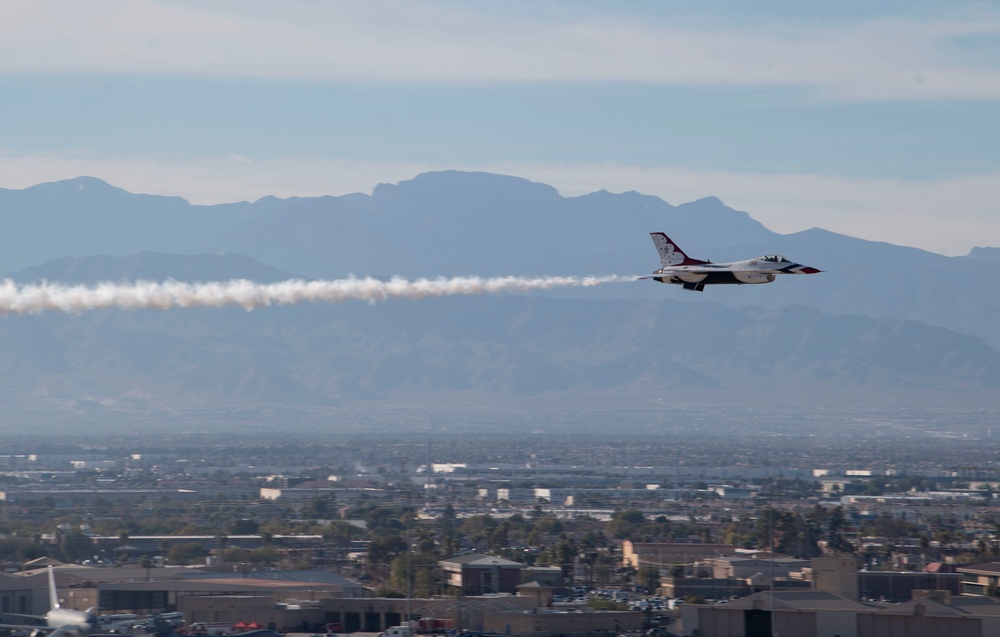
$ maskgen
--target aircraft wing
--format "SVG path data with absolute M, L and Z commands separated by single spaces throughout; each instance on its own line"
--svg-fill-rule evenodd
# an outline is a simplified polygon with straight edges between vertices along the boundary
M 662 269 L 662 273 L 656 276 L 660 276 L 678 274 L 706 274 L 717 273 L 721 271 L 731 271 L 731 268 L 724 266 L 720 266 L 709 264 L 708 265 L 688 266 L 665 268 Z
M 66 625 L 57 627 L 53 627 L 45 625 L 32 625 L 6 624 L 0 623 L 0 628 L 10 630 L 23 630 L 30 631 L 34 634 L 35 631 L 41 631 L 47 633 L 46 637 L 70 637 L 81 634 L 78 627 L 73 625 Z
M 39 622 L 45 622 L 45 617 L 41 615 L 30 614 L 22 613 L 16 613 L 8 612 L 6 613 L 0 613 L 0 616 L 5 617 L 19 617 L 33 619 Z
M 47 625 L 31 624 L 20 624 L 0 623 L 0 629 L 19 630 L 25 630 L 32 631 L 39 630 L 48 632 L 58 630 Z

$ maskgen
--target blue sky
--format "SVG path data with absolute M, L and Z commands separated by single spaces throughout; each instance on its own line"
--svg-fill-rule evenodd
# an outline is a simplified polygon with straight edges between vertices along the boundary
M 373 0 L 296 2 L 107 0 L 93 3 L 41 0 L 0 6 L 0 185 L 11 189 L 87 173 L 132 191 L 183 196 L 196 203 L 368 191 L 378 182 L 394 182 L 435 169 L 488 170 L 550 183 L 566 195 L 633 189 L 679 203 L 714 194 L 781 233 L 816 227 L 958 255 L 977 245 L 1000 245 L 1000 7 L 994 3 L 870 2 L 470 1 Z

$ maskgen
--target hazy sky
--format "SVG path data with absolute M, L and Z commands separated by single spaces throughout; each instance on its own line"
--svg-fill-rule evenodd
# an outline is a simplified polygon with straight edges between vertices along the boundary
M 368 192 L 378 182 L 395 182 L 434 169 L 488 170 L 550 183 L 567 196 L 599 190 L 645 192 L 676 204 L 714 194 L 782 233 L 814 227 L 956 255 L 976 245 L 1000 246 L 1000 6 L 996 2 L 864 1 L 699 1 L 419 0 L 295 1 L 34 0 L 0 3 L 0 187 L 14 188 L 81 175 L 94 175 L 131 191 L 182 196 L 198 204 L 253 199 L 269 194 L 281 196 Z

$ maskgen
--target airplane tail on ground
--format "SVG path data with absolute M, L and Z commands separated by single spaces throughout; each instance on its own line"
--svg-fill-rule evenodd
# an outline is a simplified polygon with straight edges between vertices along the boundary
M 662 266 L 666 267 L 672 266 L 706 264 L 711 262 L 689 258 L 664 232 L 652 232 L 650 235 L 657 250 L 660 256 Z
M 60 607 L 54 577 L 54 570 L 51 564 L 48 567 L 48 578 L 50 601 L 50 609 L 59 609 Z
M 42 617 L 26 615 L 21 615 L 44 621 L 44 624 L 12 624 L 0 623 L 0 628 L 29 632 L 31 637 L 87 637 L 100 631 L 100 624 L 96 607 L 84 611 L 80 611 L 61 607 L 56 586 L 53 567 L 49 565 L 48 570 L 48 576 L 50 608 Z

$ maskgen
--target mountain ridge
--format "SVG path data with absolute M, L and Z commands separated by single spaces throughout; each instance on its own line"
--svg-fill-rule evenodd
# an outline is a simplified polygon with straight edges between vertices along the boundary
M 347 276 L 502 276 L 646 274 L 659 263 L 647 233 L 664 230 L 692 256 L 718 262 L 776 253 L 825 271 L 815 277 L 782 277 L 771 285 L 716 287 L 698 295 L 655 283 L 555 291 L 549 295 L 588 298 L 718 300 L 734 307 L 807 305 L 832 314 L 855 314 L 887 319 L 916 320 L 979 337 L 1000 348 L 1000 262 L 982 257 L 990 252 L 976 251 L 970 257 L 947 257 L 915 248 L 862 240 L 817 228 L 785 235 L 772 232 L 745 212 L 732 209 L 713 196 L 675 206 L 659 198 L 632 192 L 616 194 L 601 191 L 565 198 L 550 186 L 504 175 L 443 171 L 423 174 L 396 184 L 380 184 L 369 194 L 281 199 L 266 196 L 256 201 L 196 207 L 179 198 L 131 194 L 109 185 L 51 187 L 45 198 L 32 190 L 0 190 L 0 215 L 9 231 L 0 237 L 0 270 L 9 272 L 35 266 L 50 259 L 101 254 L 123 257 L 143 250 L 184 255 L 235 253 L 303 277 L 325 279 Z

